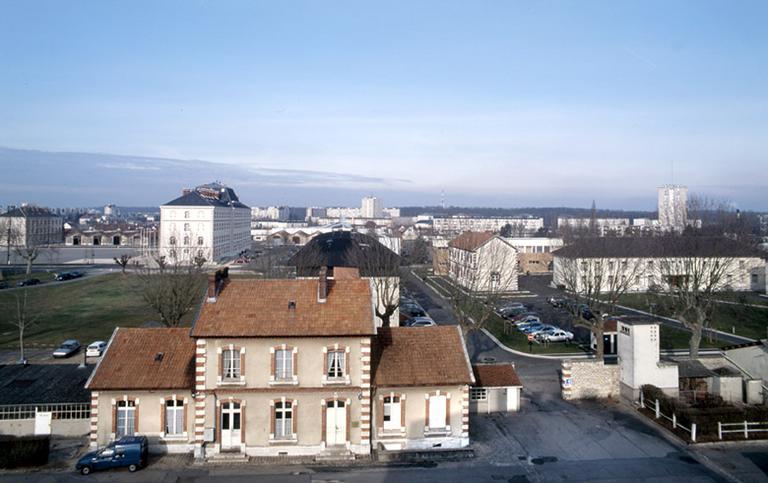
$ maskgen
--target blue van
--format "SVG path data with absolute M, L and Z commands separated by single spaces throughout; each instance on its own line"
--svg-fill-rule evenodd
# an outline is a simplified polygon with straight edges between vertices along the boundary
M 92 471 L 120 467 L 128 467 L 129 471 L 133 472 L 146 465 L 147 461 L 148 447 L 148 442 L 146 436 L 128 436 L 120 439 L 110 444 L 101 450 L 88 453 L 78 460 L 75 468 L 84 475 L 89 475 Z

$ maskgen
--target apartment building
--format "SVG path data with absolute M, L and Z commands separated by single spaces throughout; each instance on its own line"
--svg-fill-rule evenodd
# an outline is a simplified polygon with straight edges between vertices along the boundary
M 481 232 L 487 231 L 499 233 L 506 225 L 510 225 L 513 236 L 530 236 L 535 234 L 544 227 L 544 222 L 543 218 L 530 217 L 476 217 L 460 216 L 439 217 L 434 217 L 432 221 L 434 232 L 441 234 L 459 234 L 466 231 Z
M 535 237 L 515 237 L 504 239 L 517 249 L 518 257 L 519 269 L 521 273 L 542 273 L 551 272 L 553 268 L 553 252 L 558 249 L 563 247 L 563 240 L 559 238 Z
M 64 236 L 63 219 L 46 208 L 30 205 L 25 205 L 20 207 L 13 208 L 0 215 L 0 246 L 25 247 L 39 246 L 64 243 Z
M 160 253 L 172 262 L 188 263 L 200 256 L 210 263 L 235 257 L 250 247 L 250 227 L 251 211 L 249 207 L 240 202 L 233 189 L 218 183 L 211 183 L 191 189 L 184 189 L 181 196 L 161 206 L 160 239 Z
M 643 237 L 603 238 L 581 239 L 554 252 L 554 283 L 581 292 L 587 284 L 601 283 L 601 291 L 607 291 L 620 280 L 627 280 L 627 292 L 644 292 L 655 286 L 665 287 L 695 278 L 701 278 L 707 284 L 712 276 L 717 278 L 712 282 L 716 290 L 730 291 L 765 290 L 764 283 L 760 277 L 766 270 L 766 254 L 727 238 L 698 236 L 668 236 L 664 237 Z M 716 273 L 706 267 L 716 266 L 720 268 Z
M 518 290 L 518 252 L 506 239 L 489 232 L 465 232 L 456 238 L 449 242 L 448 265 L 449 277 L 456 283 L 470 291 L 479 292 L 504 292 Z
M 322 278 L 272 280 L 211 278 L 205 301 L 190 333 L 189 329 L 118 329 L 87 386 L 92 392 L 91 444 L 98 447 L 124 435 L 148 435 L 152 451 L 194 452 L 200 458 L 215 458 L 222 453 L 255 456 L 303 455 L 345 458 L 369 454 L 374 446 L 390 449 L 457 448 L 469 445 L 469 386 L 474 380 L 459 327 L 377 328 L 372 311 L 372 295 L 368 281 L 358 278 Z

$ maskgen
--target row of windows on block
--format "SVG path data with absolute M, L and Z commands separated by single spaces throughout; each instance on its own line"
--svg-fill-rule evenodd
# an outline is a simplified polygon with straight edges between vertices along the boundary
M 164 408 L 161 411 L 161 425 L 165 437 L 183 437 L 186 432 L 186 426 L 187 410 L 185 401 L 181 399 L 168 399 L 163 404 Z M 137 412 L 138 406 L 135 400 L 122 400 L 116 402 L 114 412 L 113 431 L 117 438 L 124 436 L 130 436 L 136 434 L 139 430 L 139 420 L 137 417 Z
M 296 415 L 298 405 L 295 401 L 282 399 L 270 403 L 270 439 L 283 440 L 297 440 L 298 429 Z M 343 400 L 329 400 L 324 403 L 322 417 L 326 441 L 331 440 L 341 443 L 348 438 L 348 402 Z M 405 429 L 405 398 L 398 395 L 390 395 L 382 398 L 379 409 L 381 413 L 380 428 L 384 431 L 401 431 Z M 166 437 L 181 437 L 185 435 L 187 412 L 184 400 L 165 400 L 161 423 Z M 116 437 L 131 436 L 139 432 L 138 415 L 138 406 L 135 400 L 123 400 L 116 403 L 115 410 L 114 431 Z M 233 436 L 232 432 L 241 432 L 243 425 L 244 406 L 239 402 L 230 401 L 222 403 L 219 412 L 219 437 L 224 442 Z M 428 396 L 426 411 L 425 430 L 448 430 L 449 400 L 445 394 Z
M 292 382 L 297 381 L 298 375 L 296 371 L 297 351 L 294 347 L 274 349 L 272 360 L 271 380 L 277 382 Z M 243 349 L 234 348 L 222 350 L 220 362 L 220 382 L 242 382 L 244 377 L 245 353 Z M 348 348 L 328 350 L 324 354 L 323 371 L 326 382 L 348 382 L 347 356 L 349 352 Z

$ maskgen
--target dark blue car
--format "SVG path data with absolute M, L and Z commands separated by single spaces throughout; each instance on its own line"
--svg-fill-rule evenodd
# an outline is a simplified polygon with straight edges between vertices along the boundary
M 90 474 L 93 471 L 121 467 L 127 467 L 131 473 L 146 465 L 147 461 L 148 447 L 147 437 L 143 436 L 131 436 L 124 437 L 110 444 L 103 449 L 86 454 L 76 463 L 76 469 L 84 475 Z

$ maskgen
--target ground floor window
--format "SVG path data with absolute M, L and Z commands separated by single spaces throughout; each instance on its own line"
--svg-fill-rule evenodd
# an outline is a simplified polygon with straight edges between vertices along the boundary
M 399 429 L 401 424 L 401 405 L 399 396 L 385 396 L 383 399 L 383 425 L 384 429 Z
M 288 401 L 284 402 L 279 402 L 275 403 L 275 439 L 291 439 L 293 432 L 292 428 L 293 412 L 292 402 Z
M 429 408 L 428 427 L 431 429 L 441 429 L 446 427 L 446 405 L 447 397 L 444 395 L 437 395 L 429 397 Z
M 117 401 L 117 414 L 116 435 L 118 438 L 124 436 L 130 436 L 134 435 L 135 425 L 135 405 L 134 401 L 124 401 Z
M 181 436 L 184 431 L 184 405 L 183 400 L 166 400 L 165 417 L 165 434 L 171 436 Z

